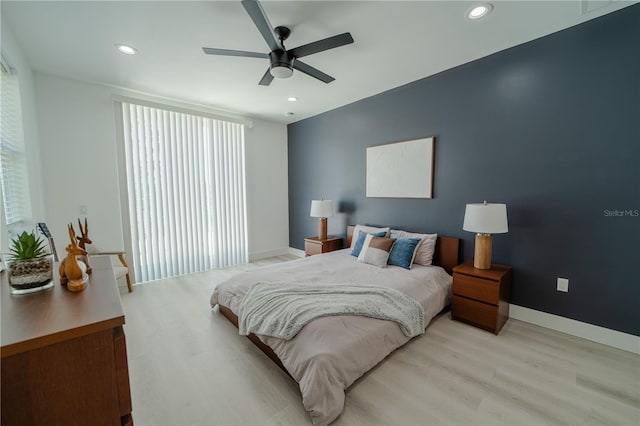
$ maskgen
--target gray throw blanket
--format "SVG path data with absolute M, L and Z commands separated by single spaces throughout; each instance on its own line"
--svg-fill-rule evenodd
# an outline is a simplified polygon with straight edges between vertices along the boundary
M 422 334 L 425 328 L 424 309 L 415 299 L 397 290 L 388 287 L 349 284 L 302 284 L 259 282 L 251 286 L 240 305 L 238 311 L 239 322 L 238 327 L 241 335 L 256 334 L 272 336 L 290 341 L 309 322 L 319 317 L 341 315 L 354 315 L 363 316 L 396 322 L 407 337 L 412 337 Z

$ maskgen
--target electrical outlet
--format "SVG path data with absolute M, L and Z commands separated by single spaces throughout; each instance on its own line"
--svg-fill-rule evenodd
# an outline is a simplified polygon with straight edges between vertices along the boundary
M 566 292 L 570 291 L 569 290 L 568 288 L 569 282 L 570 281 L 566 278 L 559 278 L 561 277 L 557 278 L 557 291 Z

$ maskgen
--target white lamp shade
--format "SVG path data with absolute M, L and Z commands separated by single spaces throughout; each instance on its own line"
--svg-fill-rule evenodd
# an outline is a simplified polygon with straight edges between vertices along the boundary
M 331 200 L 312 200 L 310 215 L 312 217 L 316 217 L 323 218 L 329 217 L 333 215 L 333 204 Z
M 478 233 L 489 234 L 508 233 L 508 223 L 507 218 L 506 205 L 494 203 L 488 204 L 478 203 L 467 204 L 466 207 L 463 226 L 463 230 Z

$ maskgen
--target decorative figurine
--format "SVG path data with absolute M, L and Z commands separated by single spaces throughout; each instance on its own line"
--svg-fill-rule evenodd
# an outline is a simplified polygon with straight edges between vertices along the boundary
M 92 240 L 89 238 L 88 231 L 88 222 L 86 216 L 85 219 L 84 230 L 81 222 L 79 218 L 78 219 L 79 228 L 80 228 L 81 237 L 76 237 L 78 241 L 80 248 L 86 251 L 86 244 L 92 244 Z M 82 261 L 86 264 L 86 273 L 91 275 L 92 269 L 89 263 L 88 256 L 85 254 L 78 259 Z
M 88 280 L 88 275 L 86 272 L 86 266 L 83 261 L 78 261 L 77 256 L 86 256 L 86 251 L 78 246 L 76 242 L 76 236 L 71 223 L 68 227 L 71 244 L 66 247 L 67 256 L 60 265 L 60 280 L 61 284 L 71 291 L 83 291 Z

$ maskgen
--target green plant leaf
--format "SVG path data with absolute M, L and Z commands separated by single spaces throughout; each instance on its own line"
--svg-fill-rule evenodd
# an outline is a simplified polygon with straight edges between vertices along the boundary
M 44 241 L 33 233 L 28 233 L 25 231 L 16 238 L 12 240 L 12 247 L 10 247 L 10 255 L 15 260 L 23 260 L 39 258 L 47 255 L 45 248 Z

